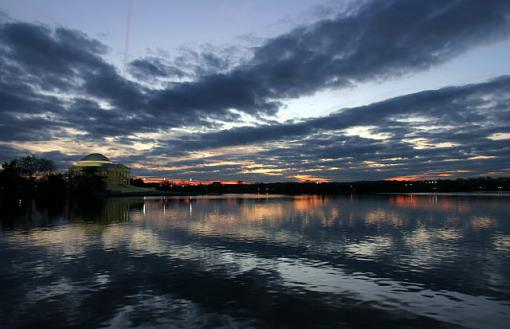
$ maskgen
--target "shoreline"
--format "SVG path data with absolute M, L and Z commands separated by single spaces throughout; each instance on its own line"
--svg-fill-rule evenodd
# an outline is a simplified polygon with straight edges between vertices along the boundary
M 502 192 L 496 191 L 478 192 L 480 191 L 466 192 L 385 192 L 363 193 L 285 193 L 264 193 L 242 192 L 209 193 L 191 192 L 184 193 L 180 192 L 164 191 L 154 191 L 152 192 L 117 192 L 101 194 L 99 196 L 112 197 L 121 197 L 138 196 L 142 197 L 147 196 L 161 196 L 210 196 L 235 195 L 280 195 L 293 196 L 306 195 L 329 196 L 356 196 L 379 195 L 387 195 L 432 196 L 485 196 L 506 197 L 510 197 L 510 192 L 506 191 Z

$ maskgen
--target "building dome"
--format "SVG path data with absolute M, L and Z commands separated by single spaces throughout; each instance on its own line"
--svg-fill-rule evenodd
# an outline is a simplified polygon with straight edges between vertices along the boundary
M 107 188 L 111 188 L 114 186 L 125 186 L 129 185 L 129 175 L 130 169 L 124 165 L 112 163 L 112 161 L 102 154 L 97 153 L 93 153 L 86 156 L 81 160 L 77 161 L 74 165 L 69 168 L 70 179 L 73 180 L 78 177 L 83 176 L 95 175 L 96 176 L 105 182 Z
M 86 156 L 81 160 L 80 160 L 74 164 L 77 166 L 86 167 L 97 167 L 101 166 L 110 165 L 112 164 L 112 161 L 105 156 L 101 154 L 97 153 L 93 153 Z
M 84 157 L 81 161 L 95 161 L 106 162 L 110 162 L 112 161 L 105 156 L 101 154 L 97 153 L 93 153 Z

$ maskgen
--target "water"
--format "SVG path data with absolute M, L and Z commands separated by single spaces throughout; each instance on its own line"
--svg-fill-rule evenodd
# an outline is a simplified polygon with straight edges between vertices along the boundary
M 69 202 L 55 205 L 21 204 L 2 213 L 0 240 L 0 328 L 94 328 L 98 327 L 183 328 L 340 328 L 508 328 L 510 321 L 510 201 L 508 197 L 401 195 L 366 197 L 348 197 L 231 195 L 218 197 L 168 198 L 116 198 L 85 203 Z

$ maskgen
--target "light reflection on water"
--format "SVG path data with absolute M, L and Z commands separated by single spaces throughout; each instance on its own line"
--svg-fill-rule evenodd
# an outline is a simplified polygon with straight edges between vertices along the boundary
M 392 327 L 431 327 L 506 328 L 510 319 L 510 199 L 505 197 L 407 196 L 350 197 L 232 195 L 228 196 L 168 198 L 116 198 L 85 203 L 70 202 L 52 206 L 33 203 L 15 211 L 3 211 L 0 235 L 0 257 L 2 264 L 0 275 L 0 327 L 184 327 Z

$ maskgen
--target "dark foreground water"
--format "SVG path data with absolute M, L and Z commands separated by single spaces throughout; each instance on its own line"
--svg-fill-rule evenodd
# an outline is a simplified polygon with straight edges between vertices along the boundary
M 68 202 L 56 205 L 24 204 L 2 211 L 0 238 L 0 328 L 73 328 L 119 327 L 162 328 L 242 328 L 255 327 L 278 328 L 440 328 L 444 327 L 489 328 L 510 328 L 510 197 L 427 196 L 329 197 L 305 196 L 232 196 L 217 197 L 169 198 L 119 198 L 87 203 Z

